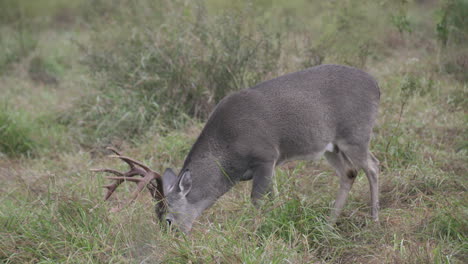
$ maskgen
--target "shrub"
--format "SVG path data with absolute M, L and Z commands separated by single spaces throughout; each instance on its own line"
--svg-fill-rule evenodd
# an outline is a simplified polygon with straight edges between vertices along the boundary
M 335 63 L 345 64 L 361 68 L 365 66 L 368 58 L 374 51 L 376 44 L 374 40 L 375 36 L 372 32 L 373 28 L 368 25 L 372 24 L 375 26 L 377 21 L 370 16 L 368 12 L 363 12 L 364 5 L 358 3 L 354 0 L 340 2 L 329 2 L 328 11 L 330 15 L 323 18 L 324 22 L 323 32 L 317 45 L 317 49 L 327 54 L 331 61 Z M 368 2 L 369 6 L 372 6 L 372 2 Z
M 468 22 L 466 18 L 466 15 L 468 11 L 468 0 L 446 0 L 441 8 L 440 7 L 439 14 L 437 24 L 436 26 L 437 36 L 442 45 L 446 46 L 450 44 L 449 42 L 453 42 L 457 44 L 465 44 L 468 37 Z
M 278 37 L 270 35 L 258 26 L 245 23 L 249 16 L 249 11 L 212 17 L 207 16 L 203 6 L 189 6 L 184 9 L 176 10 L 165 16 L 148 21 L 138 28 L 135 24 L 141 21 L 130 22 L 120 34 L 103 34 L 97 30 L 96 38 L 87 62 L 93 71 L 103 75 L 110 84 L 121 88 L 135 91 L 140 94 L 156 94 L 158 102 L 167 105 L 171 108 L 182 109 L 191 116 L 206 117 L 213 105 L 231 91 L 246 88 L 260 81 L 264 75 L 275 69 L 280 47 Z
M 446 0 L 439 11 L 436 27 L 437 37 L 441 46 L 439 62 L 442 69 L 447 73 L 454 74 L 456 78 L 462 81 L 468 81 L 468 73 L 466 70 L 468 66 L 468 60 L 466 44 L 468 41 L 468 19 L 465 17 L 468 12 L 468 0 Z
M 254 22 L 249 20 L 252 16 L 248 10 L 215 16 L 208 16 L 203 5 L 188 4 L 182 8 L 174 10 L 166 6 L 153 6 L 150 1 L 124 3 L 130 8 L 119 10 L 125 14 L 114 14 L 113 19 L 119 22 L 120 16 L 131 17 L 140 17 L 113 28 L 97 28 L 93 37 L 93 43 L 84 62 L 102 83 L 99 96 L 93 95 L 79 103 L 76 109 L 61 118 L 66 123 L 81 126 L 98 141 L 107 142 L 116 137 L 131 137 L 142 133 L 160 119 L 171 126 L 175 120 L 183 120 L 186 115 L 198 118 L 206 118 L 213 107 L 218 101 L 230 92 L 249 87 L 265 78 L 265 76 L 276 69 L 281 47 L 279 35 L 271 34 Z M 152 10 L 142 13 L 134 13 L 146 9 Z M 155 18 L 154 13 L 162 14 Z M 94 141 L 89 136 L 87 140 Z

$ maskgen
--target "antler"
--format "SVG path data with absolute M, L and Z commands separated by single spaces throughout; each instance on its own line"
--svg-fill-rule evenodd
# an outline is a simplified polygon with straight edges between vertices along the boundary
M 128 157 L 121 155 L 115 148 L 108 147 L 109 150 L 116 154 L 108 157 L 120 159 L 129 165 L 130 170 L 124 173 L 111 169 L 106 168 L 100 169 L 91 169 L 91 171 L 98 172 L 105 172 L 117 175 L 117 177 L 105 177 L 115 181 L 113 184 L 102 186 L 108 190 L 103 200 L 108 200 L 111 195 L 112 195 L 119 185 L 125 181 L 135 182 L 137 184 L 137 188 L 132 194 L 129 200 L 120 207 L 115 207 L 111 209 L 111 212 L 119 212 L 125 205 L 134 201 L 145 187 L 146 186 L 150 191 L 152 197 L 158 201 L 161 209 L 165 207 L 163 200 L 164 196 L 162 184 L 162 179 L 161 175 L 152 170 L 147 166 L 140 162 Z M 137 175 L 144 178 L 132 178 Z M 152 184 L 152 180 L 156 180 L 156 185 Z

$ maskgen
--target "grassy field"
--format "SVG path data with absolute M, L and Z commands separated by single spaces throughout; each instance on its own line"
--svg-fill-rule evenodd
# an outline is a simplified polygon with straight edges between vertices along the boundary
M 0 0 L 0 262 L 5 263 L 465 263 L 468 259 L 468 85 L 468 29 L 466 0 L 372 1 L 368 0 L 322 1 L 315 0 L 233 1 L 178 1 L 124 0 L 112 1 L 18 0 Z M 332 226 L 326 221 L 338 186 L 338 179 L 325 161 L 289 163 L 276 169 L 277 197 L 257 211 L 250 202 L 250 182 L 239 184 L 199 218 L 190 236 L 168 232 L 159 225 L 154 213 L 154 203 L 146 193 L 120 213 L 108 213 L 109 209 L 127 197 L 134 186 L 123 186 L 110 202 L 103 203 L 105 178 L 90 172 L 90 168 L 107 166 L 125 169 L 118 161 L 106 158 L 105 146 L 113 146 L 161 171 L 168 167 L 180 168 L 210 111 L 221 98 L 232 92 L 280 75 L 323 63 L 340 63 L 362 68 L 377 78 L 382 91 L 380 111 L 371 149 L 381 162 L 381 212 L 379 224 L 371 221 L 367 178 L 360 172 L 337 226 Z

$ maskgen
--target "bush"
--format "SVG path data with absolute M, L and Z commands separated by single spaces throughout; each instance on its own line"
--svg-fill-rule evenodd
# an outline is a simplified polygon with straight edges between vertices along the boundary
M 277 69 L 281 46 L 279 35 L 269 33 L 253 21 L 248 21 L 252 17 L 248 10 L 215 16 L 208 16 L 203 5 L 190 4 L 176 10 L 162 6 L 154 6 L 149 1 L 125 3 L 129 5 L 124 14 L 114 14 L 113 19 L 119 22 L 120 16 L 141 18 L 129 21 L 114 28 L 105 27 L 96 29 L 85 63 L 102 83 L 99 96 L 93 95 L 83 101 L 70 113 L 64 115 L 61 119 L 69 124 L 73 123 L 77 126 L 85 126 L 86 134 L 92 134 L 96 141 L 107 142 L 116 137 L 131 137 L 142 133 L 160 119 L 164 123 L 176 123 L 187 116 L 198 118 L 206 118 L 216 103 L 230 92 L 250 87 L 264 79 L 266 75 Z M 147 12 L 136 14 L 138 10 Z M 162 15 L 155 17 L 154 12 Z
M 468 42 L 468 19 L 465 17 L 468 12 L 468 0 L 446 0 L 439 11 L 436 28 L 437 37 L 441 45 L 441 52 L 440 65 L 443 70 L 450 74 L 454 74 L 457 79 L 464 81 L 468 81 L 468 73 L 466 70 L 468 66 L 468 60 L 466 43 Z
M 145 132 L 152 126 L 164 124 L 163 130 L 176 126 L 188 117 L 205 119 L 216 104 L 229 93 L 246 88 L 282 73 L 324 63 L 342 63 L 363 68 L 370 56 L 374 54 L 379 25 L 380 6 L 368 2 L 374 12 L 364 12 L 365 8 L 355 0 L 350 0 L 339 5 L 335 3 L 313 3 L 317 8 L 313 12 L 324 19 L 325 29 L 312 40 L 306 26 L 291 25 L 291 23 L 300 24 L 305 21 L 278 21 L 270 22 L 278 11 L 272 9 L 262 13 L 266 8 L 257 3 L 245 4 L 237 3 L 229 8 L 218 8 L 210 13 L 203 1 L 195 3 L 177 0 L 177 5 L 166 2 L 119 0 L 111 6 L 99 0 L 98 10 L 104 10 L 101 24 L 95 19 L 91 44 L 83 61 L 88 66 L 98 83 L 99 92 L 81 100 L 75 107 L 61 117 L 62 122 L 74 127 L 83 144 L 108 143 L 117 138 L 130 139 Z M 308 41 L 304 46 L 297 45 L 297 39 L 287 31 L 289 27 L 301 32 Z M 287 27 L 280 34 L 272 25 Z M 227 2 L 219 5 L 232 5 Z
M 443 5 L 439 11 L 439 15 L 436 27 L 437 35 L 439 40 L 443 46 L 447 46 L 449 42 L 453 42 L 457 44 L 465 44 L 468 37 L 468 22 L 466 18 L 466 15 L 468 11 L 468 0 L 446 0 Z
M 159 18 L 150 20 L 138 27 L 134 24 L 142 21 L 130 22 L 120 34 L 104 34 L 98 30 L 91 52 L 88 57 L 87 63 L 93 71 L 105 77 L 110 85 L 148 95 L 156 95 L 157 103 L 166 105 L 170 109 L 180 109 L 192 116 L 205 118 L 216 102 L 232 91 L 246 88 L 258 82 L 268 73 L 276 68 L 280 48 L 278 36 L 272 36 L 254 24 L 245 23 L 249 16 L 248 11 L 214 17 L 207 16 L 203 6 L 189 6 L 183 9 L 176 10 Z
M 375 35 L 372 31 L 376 29 L 369 26 L 371 24 L 376 25 L 377 20 L 367 12 L 363 11 L 364 5 L 358 3 L 354 0 L 339 2 L 329 2 L 328 11 L 330 15 L 323 18 L 324 22 L 323 33 L 320 38 L 316 48 L 326 54 L 333 63 L 345 64 L 361 68 L 365 66 L 368 59 L 374 52 L 376 44 Z M 372 6 L 372 2 L 368 2 L 369 6 Z

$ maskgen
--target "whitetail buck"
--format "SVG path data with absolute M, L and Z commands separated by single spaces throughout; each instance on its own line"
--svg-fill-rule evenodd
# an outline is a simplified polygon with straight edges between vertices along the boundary
M 196 218 L 239 181 L 253 180 L 251 196 L 255 205 L 265 195 L 271 193 L 272 180 L 276 166 L 286 161 L 300 159 L 316 159 L 323 154 L 336 171 L 340 180 L 340 186 L 332 213 L 331 220 L 335 222 L 343 207 L 359 169 L 364 171 L 369 181 L 373 219 L 377 221 L 379 205 L 378 193 L 378 161 L 369 150 L 372 129 L 377 115 L 380 95 L 378 84 L 373 77 L 362 71 L 351 67 L 336 65 L 323 65 L 285 75 L 230 95 L 221 100 L 211 114 L 204 128 L 186 158 L 180 173 L 176 174 L 172 169 L 167 169 L 162 177 L 141 163 L 122 156 L 117 151 L 115 156 L 130 164 L 131 170 L 125 174 L 109 169 L 98 170 L 116 174 L 120 177 L 109 177 L 118 181 L 108 186 L 107 199 L 122 181 L 127 180 L 140 183 L 131 200 L 134 200 L 140 191 L 147 185 L 154 198 L 165 201 L 158 203 L 156 210 L 159 216 L 170 224 L 174 224 L 184 232 L 189 232 Z M 129 178 L 135 175 L 145 176 L 142 178 Z M 156 179 L 156 185 L 152 179 Z

